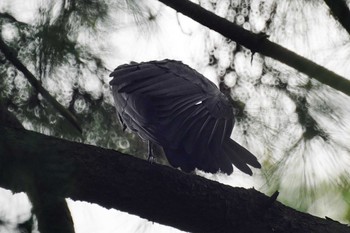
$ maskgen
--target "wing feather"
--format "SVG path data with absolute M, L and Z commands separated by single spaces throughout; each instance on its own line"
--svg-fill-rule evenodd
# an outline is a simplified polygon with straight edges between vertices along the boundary
M 196 143 L 200 138 L 200 137 L 203 133 L 203 132 L 206 127 L 208 123 L 211 118 L 209 117 L 207 117 L 201 126 L 200 130 L 196 132 L 198 133 L 197 134 L 195 139 Z
M 240 145 L 236 142 L 230 139 L 228 140 L 227 140 L 231 150 L 235 152 L 234 154 L 238 154 L 240 159 L 246 163 L 256 168 L 260 168 L 261 166 L 256 157 L 250 152 L 242 146 Z
M 110 83 L 110 85 L 114 85 L 118 86 L 124 83 L 125 85 L 129 85 L 133 83 L 134 82 L 150 78 L 156 76 L 158 76 L 165 73 L 166 71 L 162 69 L 157 69 L 153 67 L 148 67 L 147 69 L 139 70 L 137 70 L 133 72 L 123 73 L 122 75 L 114 76 L 114 78 Z
M 233 168 L 230 161 L 234 160 L 238 164 L 239 168 L 248 171 L 249 167 L 236 156 L 230 157 L 221 154 L 224 144 L 228 155 L 231 151 L 230 146 L 225 145 L 226 139 L 230 137 L 234 121 L 232 108 L 225 96 L 219 91 L 217 87 L 197 72 L 179 62 L 162 61 L 135 64 L 118 68 L 110 75 L 115 78 L 109 83 L 114 86 L 113 90 L 115 99 L 126 106 L 118 109 L 123 111 L 128 109 L 129 119 L 138 122 L 129 122 L 123 118 L 123 114 L 120 114 L 126 125 L 133 124 L 133 129 L 146 139 L 159 143 L 167 151 L 181 151 L 195 158 L 193 165 L 200 164 L 204 170 L 216 172 L 220 168 L 223 172 L 231 173 Z M 133 101 L 132 96 L 139 99 Z
M 181 96 L 173 98 L 162 98 L 157 101 L 156 100 L 156 104 L 162 111 L 167 112 L 174 112 L 179 110 L 186 106 L 192 106 L 194 105 L 203 99 L 203 96 L 201 95 L 193 95 L 195 96 L 191 96 L 187 97 Z
M 217 129 L 219 121 L 220 120 L 216 119 L 213 127 L 211 130 L 211 131 L 210 135 L 208 139 L 208 143 L 209 145 L 212 141 L 214 136 L 217 132 Z
M 251 170 L 248 166 L 244 161 L 242 161 L 241 157 L 242 155 L 238 154 L 240 153 L 236 151 L 228 144 L 224 143 L 224 150 L 223 150 L 226 155 L 237 168 L 246 173 L 250 175 L 252 175 L 252 171 Z
M 120 66 L 113 71 L 109 76 L 111 77 L 115 77 L 124 75 L 135 71 L 139 69 L 138 68 L 136 65 L 123 65 L 121 66 Z M 115 84 L 110 84 L 113 85 Z

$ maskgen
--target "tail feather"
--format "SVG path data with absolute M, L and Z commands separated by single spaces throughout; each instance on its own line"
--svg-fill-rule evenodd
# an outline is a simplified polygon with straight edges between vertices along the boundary
M 215 173 L 220 171 L 227 174 L 231 174 L 233 171 L 233 167 L 231 162 L 228 157 L 218 154 L 212 154 L 208 151 L 199 150 L 192 153 L 187 153 L 184 149 L 180 150 L 179 149 L 163 148 L 170 164 L 174 167 L 180 167 L 182 171 L 188 172 L 192 171 L 196 168 L 206 172 Z
M 237 168 L 246 173 L 250 175 L 252 175 L 252 171 L 248 165 L 249 165 L 256 168 L 261 168 L 261 166 L 256 157 L 246 149 L 234 141 L 230 139 L 226 139 L 223 144 L 223 150 L 225 155 L 228 156 L 231 161 Z
M 210 150 L 204 148 L 200 148 L 189 153 L 183 148 L 181 149 L 176 149 L 164 147 L 163 148 L 169 162 L 173 167 L 180 167 L 184 172 L 189 172 L 197 168 L 206 172 L 215 173 L 219 171 L 223 173 L 230 174 L 233 172 L 233 168 L 232 164 L 240 170 L 247 174 L 252 175 L 252 170 L 248 165 L 256 168 L 260 168 L 261 166 L 256 157 L 243 147 L 234 141 L 229 138 L 224 140 L 222 149 L 219 153 L 215 153 Z
M 227 156 L 223 154 L 219 154 L 220 158 L 216 158 L 220 161 L 219 167 L 221 172 L 225 173 L 229 175 L 232 174 L 233 170 L 233 168 L 232 164 L 230 160 Z

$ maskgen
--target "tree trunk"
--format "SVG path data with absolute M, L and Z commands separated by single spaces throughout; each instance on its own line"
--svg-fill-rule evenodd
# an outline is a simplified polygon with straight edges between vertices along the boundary
M 191 174 L 187 174 L 175 169 L 161 165 L 150 163 L 115 151 L 68 141 L 20 129 L 0 126 L 0 172 L 0 186 L 18 192 L 27 190 L 28 177 L 31 177 L 52 195 L 95 203 L 108 208 L 113 208 L 133 214 L 163 224 L 172 226 L 185 231 L 196 232 L 294 232 L 326 232 L 349 233 L 350 229 L 346 226 L 331 220 L 326 220 L 296 211 L 277 202 L 274 197 L 270 198 L 253 189 L 235 188 Z

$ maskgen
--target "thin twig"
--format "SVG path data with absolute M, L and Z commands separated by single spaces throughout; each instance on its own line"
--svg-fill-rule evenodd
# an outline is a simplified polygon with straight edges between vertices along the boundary
M 268 40 L 266 35 L 253 33 L 211 12 L 206 10 L 198 5 L 187 0 L 159 0 L 159 1 L 205 26 L 242 45 L 249 49 L 254 53 L 257 52 L 265 56 L 270 57 L 283 63 L 317 80 L 322 83 L 327 85 L 350 96 L 350 81 L 347 79 L 306 58 L 299 55 L 275 43 Z
M 28 25 L 24 23 L 19 21 L 14 17 L 8 13 L 4 12 L 6 13 L 0 13 L 0 18 L 1 18 L 9 22 L 17 24 L 22 26 L 26 26 Z
M 82 130 L 76 118 L 70 111 L 65 108 L 52 96 L 50 94 L 40 83 L 35 77 L 24 65 L 11 50 L 2 39 L 0 36 L 0 49 L 5 56 L 18 70 L 22 72 L 32 86 L 50 103 L 51 103 L 54 108 L 64 117 L 82 134 Z

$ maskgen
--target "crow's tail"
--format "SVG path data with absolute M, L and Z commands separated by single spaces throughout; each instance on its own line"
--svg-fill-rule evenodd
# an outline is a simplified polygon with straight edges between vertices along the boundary
M 194 152 L 190 154 L 183 149 L 179 149 L 163 148 L 170 164 L 175 167 L 180 167 L 183 171 L 188 172 L 192 171 L 196 168 L 206 172 L 215 173 L 219 171 L 227 174 L 231 174 L 233 172 L 233 168 L 232 164 L 240 170 L 247 174 L 252 175 L 252 171 L 248 165 L 256 168 L 260 168 L 261 166 L 256 157 L 251 153 L 243 147 L 228 137 L 223 143 L 220 151 L 215 153 L 208 150 L 203 151 L 199 150 Z
M 235 167 L 247 174 L 252 175 L 252 171 L 248 165 L 249 165 L 256 168 L 261 168 L 261 166 L 256 157 L 246 149 L 240 145 L 236 142 L 229 138 L 223 142 L 223 153 L 228 157 Z

